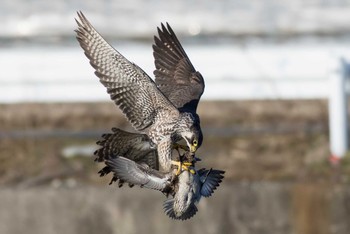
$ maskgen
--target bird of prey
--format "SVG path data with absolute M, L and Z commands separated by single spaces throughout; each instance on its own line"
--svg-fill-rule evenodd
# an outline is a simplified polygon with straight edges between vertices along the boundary
M 199 119 L 195 111 L 200 97 L 204 89 L 204 82 L 202 77 L 193 67 L 169 25 L 166 31 L 163 25 L 163 33 L 160 29 L 160 39 L 156 39 L 154 56 L 157 70 L 155 72 L 158 85 L 139 67 L 128 60 L 103 39 L 82 13 L 78 12 L 79 20 L 76 20 L 78 27 L 76 31 L 79 42 L 101 82 L 106 88 L 111 98 L 122 111 L 135 129 L 147 135 L 156 147 L 158 154 L 161 171 L 170 172 L 172 163 L 178 165 L 178 173 L 181 169 L 181 163 L 171 161 L 172 149 L 177 141 L 184 139 L 191 153 L 195 152 L 202 142 L 202 134 L 199 124 Z M 171 87 L 182 88 L 183 91 L 171 91 Z M 188 87 L 193 85 L 194 89 Z
M 224 171 L 211 169 L 209 170 L 203 169 L 197 170 L 195 174 L 190 173 L 188 170 L 184 170 L 178 175 L 174 181 L 170 181 L 171 173 L 162 173 L 149 167 L 145 164 L 139 164 L 133 161 L 123 157 L 116 157 L 105 162 L 111 169 L 117 177 L 127 182 L 138 185 L 146 188 L 158 190 L 166 194 L 170 194 L 174 197 L 165 201 L 163 207 L 166 214 L 173 219 L 185 220 L 191 218 L 198 210 L 196 205 L 200 200 L 202 196 L 207 197 L 211 196 L 216 188 L 218 187 L 224 177 Z

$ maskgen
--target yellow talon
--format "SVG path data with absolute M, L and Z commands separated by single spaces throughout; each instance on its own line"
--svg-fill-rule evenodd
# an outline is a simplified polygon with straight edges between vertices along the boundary
M 189 167 L 192 165 L 188 165 L 188 166 L 183 164 L 182 166 L 182 170 L 184 170 L 188 171 L 192 174 L 195 174 L 196 173 L 194 169 Z
M 172 159 L 171 164 L 177 166 L 177 170 L 175 174 L 177 177 L 181 172 L 181 171 L 185 170 L 191 172 L 189 173 L 195 174 L 195 170 L 188 168 L 192 166 L 192 163 L 190 162 L 185 162 L 181 163 L 180 161 L 173 161 Z
M 190 162 L 185 162 L 181 163 L 180 161 L 173 161 L 172 159 L 171 164 L 177 166 L 177 169 L 175 175 L 177 176 L 181 174 L 181 171 L 189 171 L 192 175 L 196 174 L 196 171 L 194 169 L 190 168 L 192 165 L 192 163 Z
M 181 172 L 181 170 L 182 166 L 180 161 L 173 161 L 172 159 L 171 164 L 177 166 L 177 170 L 175 174 L 177 177 Z

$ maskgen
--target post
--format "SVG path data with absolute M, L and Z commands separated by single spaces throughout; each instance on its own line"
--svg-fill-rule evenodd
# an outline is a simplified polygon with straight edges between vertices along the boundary
M 346 93 L 345 84 L 346 79 L 349 75 L 349 66 L 346 62 L 344 58 L 336 59 L 336 62 L 332 67 L 330 72 L 329 83 L 329 119 L 330 141 L 330 147 L 331 155 L 330 159 L 331 163 L 336 164 L 339 162 L 340 158 L 344 157 L 348 149 L 348 138 L 347 107 L 347 97 Z

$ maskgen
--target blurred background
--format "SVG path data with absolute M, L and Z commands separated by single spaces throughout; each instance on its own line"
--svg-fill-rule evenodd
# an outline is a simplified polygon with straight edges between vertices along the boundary
M 242 1 L 234 0 L 212 1 L 160 1 L 122 0 L 86 1 L 2 0 L 0 4 L 0 227 L 0 233 L 222 233 L 249 234 L 350 234 L 350 156 L 343 152 L 336 156 L 330 149 L 329 132 L 329 100 L 343 100 L 340 105 L 346 106 L 346 95 L 331 99 L 339 90 L 331 89 L 333 77 L 343 77 L 346 71 L 341 65 L 340 58 L 350 58 L 350 0 L 296 0 L 290 1 L 262 0 Z M 166 198 L 160 193 L 139 188 L 119 188 L 115 185 L 108 186 L 110 178 L 100 178 L 97 173 L 103 166 L 94 162 L 95 142 L 113 127 L 133 131 L 121 113 L 109 99 L 104 87 L 100 84 L 76 40 L 74 30 L 76 26 L 74 19 L 78 10 L 82 11 L 100 33 L 117 49 L 130 60 L 137 64 L 153 77 L 152 45 L 157 26 L 162 22 L 169 22 L 182 43 L 195 68 L 204 76 L 206 88 L 198 109 L 204 134 L 204 142 L 197 154 L 202 160 L 197 167 L 224 169 L 227 177 L 211 198 L 200 200 L 199 211 L 192 219 L 183 222 L 171 220 L 162 212 L 162 203 Z

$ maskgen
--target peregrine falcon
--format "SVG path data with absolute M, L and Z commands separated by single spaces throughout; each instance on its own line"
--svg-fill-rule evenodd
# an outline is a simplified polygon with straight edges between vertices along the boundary
M 107 160 L 105 163 L 109 166 L 116 176 L 124 181 L 141 186 L 146 188 L 158 190 L 166 194 L 170 194 L 174 197 L 165 201 L 163 207 L 166 214 L 170 217 L 174 219 L 186 220 L 195 215 L 198 210 L 196 205 L 200 200 L 202 196 L 207 197 L 211 196 L 216 188 L 221 184 L 225 171 L 209 169 L 208 171 L 204 168 L 197 170 L 195 174 L 190 173 L 188 170 L 183 170 L 175 181 L 171 182 L 169 173 L 162 173 L 151 168 L 145 164 L 139 164 L 133 161 L 123 157 L 118 157 L 116 158 Z
M 135 129 L 148 135 L 155 146 L 159 156 L 160 169 L 165 172 L 170 172 L 173 161 L 171 160 L 172 150 L 176 143 L 184 138 L 191 153 L 195 152 L 202 142 L 202 134 L 199 125 L 199 120 L 198 116 L 195 112 L 198 101 L 204 89 L 204 82 L 202 76 L 197 72 L 194 69 L 168 24 L 168 32 L 163 26 L 163 34 L 160 32 L 160 40 L 156 40 L 154 56 L 157 70 L 155 72 L 158 85 L 139 67 L 135 64 L 129 61 L 102 38 L 82 13 L 78 12 L 79 20 L 76 20 L 78 27 L 76 31 L 78 40 L 95 71 L 96 76 L 99 77 L 100 81 L 106 88 L 111 98 L 122 111 Z M 200 83 L 201 90 L 197 89 L 193 90 L 190 86 L 194 83 Z M 170 88 L 173 83 L 176 88 L 182 87 L 184 91 L 171 91 Z M 181 169 L 179 162 L 176 162 L 179 172 Z M 172 83 L 168 85 L 170 79 Z

